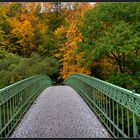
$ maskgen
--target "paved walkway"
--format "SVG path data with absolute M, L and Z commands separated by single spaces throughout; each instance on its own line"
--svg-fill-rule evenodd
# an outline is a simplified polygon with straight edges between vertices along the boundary
M 97 118 L 93 113 L 88 106 L 80 96 L 80 95 L 75 92 L 71 87 L 65 86 L 53 86 L 44 90 L 39 96 L 29 110 L 25 115 L 21 122 L 14 132 L 11 137 L 14 138 L 79 138 L 89 138 L 110 137 L 110 136 Z

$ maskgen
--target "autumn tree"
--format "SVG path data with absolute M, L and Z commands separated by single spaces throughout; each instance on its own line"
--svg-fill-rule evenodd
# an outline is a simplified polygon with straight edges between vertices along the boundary
M 80 20 L 80 19 L 84 12 L 90 8 L 90 7 L 86 2 L 85 4 L 81 4 L 77 5 L 77 8 L 73 10 L 71 10 L 68 16 L 68 17 L 65 18 L 66 22 L 65 26 L 62 26 L 54 32 L 56 33 L 60 36 L 63 34 L 65 40 L 62 45 L 59 49 L 59 53 L 56 54 L 57 57 L 59 57 L 59 61 L 61 62 L 62 66 L 60 69 L 60 74 L 62 79 L 65 79 L 71 74 L 81 73 L 90 74 L 90 71 L 85 67 L 80 65 L 82 64 L 78 63 L 81 58 L 82 54 L 82 53 L 76 55 L 77 46 L 77 42 L 81 40 L 82 37 L 80 33 L 77 28 L 77 25 Z M 57 32 L 61 31 L 60 32 L 60 33 Z
M 6 14 L 6 8 L 2 6 L 0 6 L 0 14 L 1 12 L 0 17 L 0 50 L 4 50 L 2 49 L 6 50 L 9 42 L 9 34 L 11 30 L 11 24 L 9 19 L 7 15 Z
M 47 28 L 45 24 L 40 22 L 40 16 L 39 18 L 40 9 L 39 11 L 40 6 L 35 3 L 29 3 L 25 5 L 20 3 L 13 3 L 11 4 L 7 4 L 5 12 L 6 16 L 8 16 L 8 20 L 11 26 L 11 27 L 6 37 L 8 38 L 7 41 L 8 42 L 6 48 L 7 51 L 18 54 L 23 56 L 27 56 L 28 57 L 32 52 L 36 52 L 40 54 L 43 52 L 44 48 L 43 49 L 45 42 L 45 33 L 47 29 Z
M 55 76 L 58 72 L 59 65 L 56 59 L 48 53 L 45 53 L 46 49 L 49 50 L 49 46 L 48 48 L 45 48 L 46 43 L 46 39 L 48 35 L 48 26 L 46 23 L 46 14 L 41 12 L 41 4 L 39 3 L 6 3 L 4 7 L 0 4 L 0 13 L 1 11 L 0 20 L 0 78 L 1 76 L 0 83 L 0 88 L 4 87 L 17 81 L 33 75 L 40 74 L 44 74 L 50 76 L 51 78 Z

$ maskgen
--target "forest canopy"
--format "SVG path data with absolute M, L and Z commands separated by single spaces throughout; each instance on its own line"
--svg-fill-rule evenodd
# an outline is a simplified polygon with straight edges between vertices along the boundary
M 104 3 L 97 3 L 93 5 L 85 2 L 84 3 L 60 2 L 49 2 L 43 3 L 39 2 L 25 3 L 20 2 L 6 3 L 1 2 L 0 5 L 0 88 L 4 87 L 17 81 L 36 74 L 45 74 L 49 76 L 55 81 L 60 82 L 67 78 L 70 75 L 80 73 L 90 75 L 131 90 L 135 89 L 138 92 L 140 92 L 140 32 L 140 3 L 123 2 L 111 3 L 112 2 Z

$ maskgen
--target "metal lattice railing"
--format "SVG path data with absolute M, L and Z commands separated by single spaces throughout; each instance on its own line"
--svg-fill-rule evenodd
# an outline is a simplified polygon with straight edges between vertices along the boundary
M 47 87 L 52 85 L 51 79 L 49 77 L 45 76 L 38 75 L 36 76 L 30 77 L 28 78 L 15 83 L 2 89 L 0 89 L 0 137 L 8 137 L 17 124 L 20 120 L 23 115 L 30 105 L 38 95 L 38 94 L 42 92 L 42 90 L 46 88 Z
M 70 76 L 66 79 L 65 84 L 70 86 L 74 88 L 85 100 L 93 110 L 103 123 L 107 129 L 112 135 L 114 137 L 139 137 L 140 131 L 140 94 L 135 93 L 126 89 L 119 87 L 104 81 L 100 80 L 96 78 L 80 74 L 76 74 L 78 75 L 74 75 Z

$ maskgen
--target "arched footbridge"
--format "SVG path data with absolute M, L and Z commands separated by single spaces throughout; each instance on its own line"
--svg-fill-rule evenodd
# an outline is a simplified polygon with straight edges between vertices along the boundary
M 139 137 L 140 131 L 140 96 L 136 93 L 101 80 L 96 78 L 85 75 L 79 74 L 69 76 L 64 82 L 64 86 L 53 86 L 51 79 L 48 77 L 39 75 L 28 78 L 15 83 L 0 90 L 0 137 L 25 138 L 95 138 L 126 137 Z

